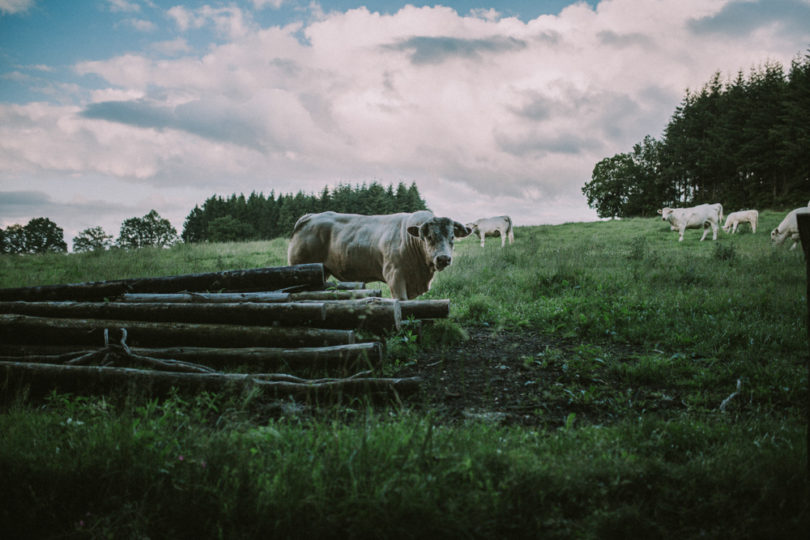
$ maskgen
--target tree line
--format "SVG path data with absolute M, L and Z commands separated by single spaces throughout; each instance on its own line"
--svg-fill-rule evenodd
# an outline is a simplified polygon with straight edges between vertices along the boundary
M 384 187 L 375 181 L 368 185 L 364 184 L 355 186 L 341 184 L 332 190 L 325 186 L 319 195 L 301 193 L 276 195 L 272 192 L 267 196 L 254 192 L 247 196 L 234 194 L 227 198 L 213 196 L 207 199 L 200 208 L 198 204 L 185 219 L 182 236 L 183 242 L 221 242 L 270 239 L 290 235 L 297 220 L 304 214 L 330 210 L 338 212 L 364 214 L 368 215 L 418 211 L 427 209 L 426 203 L 421 197 L 415 182 L 408 186 L 401 182 L 394 188 L 392 184 Z
M 214 195 L 192 210 L 185 221 L 182 237 L 183 242 L 223 242 L 273 238 L 290 235 L 297 219 L 303 214 L 328 210 L 365 214 L 383 214 L 423 210 L 427 208 L 414 182 L 409 187 L 400 182 L 396 189 L 391 185 L 386 188 L 375 182 L 369 185 L 356 186 L 340 185 L 331 192 L 326 186 L 318 196 L 300 193 L 276 196 L 272 193 L 268 196 L 253 192 L 249 197 L 232 195 L 227 199 Z M 98 226 L 87 228 L 73 238 L 73 251 L 77 253 L 115 249 L 135 249 L 148 246 L 168 247 L 182 240 L 168 220 L 163 218 L 153 209 L 144 216 L 129 218 L 122 223 L 117 240 Z M 48 218 L 38 217 L 30 220 L 26 225 L 14 224 L 0 230 L 0 254 L 31 254 L 68 251 L 63 229 Z
M 176 230 L 167 219 L 162 218 L 154 209 L 142 217 L 129 218 L 122 223 L 118 238 L 114 240 L 113 236 L 108 234 L 99 226 L 87 228 L 73 238 L 73 251 L 78 253 L 105 250 L 114 248 L 133 249 L 149 246 L 168 247 L 179 241 Z M 38 217 L 30 220 L 26 225 L 14 224 L 4 229 L 0 228 L 0 254 L 25 254 L 58 253 L 68 251 L 63 229 L 48 218 Z
M 740 71 L 733 80 L 723 81 L 719 71 L 697 92 L 687 90 L 659 140 L 648 135 L 629 152 L 606 158 L 595 164 L 591 179 L 582 189 L 589 205 L 601 217 L 642 217 L 654 215 L 661 206 L 677 206 L 721 202 L 729 210 L 748 208 L 791 208 L 810 199 L 810 79 L 810 54 L 794 60 L 787 74 L 781 64 L 769 63 L 753 69 L 747 77 Z

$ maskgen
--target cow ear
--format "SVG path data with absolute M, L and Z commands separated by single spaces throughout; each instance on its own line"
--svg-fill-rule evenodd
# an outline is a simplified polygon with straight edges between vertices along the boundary
M 658 214 L 662 214 L 662 209 L 658 209 L 657 212 Z
M 458 222 L 454 222 L 454 236 L 460 238 L 466 237 L 472 233 L 473 229 L 465 225 Z
M 410 235 L 418 238 L 420 229 L 416 226 L 410 226 L 406 228 L 409 235 Z

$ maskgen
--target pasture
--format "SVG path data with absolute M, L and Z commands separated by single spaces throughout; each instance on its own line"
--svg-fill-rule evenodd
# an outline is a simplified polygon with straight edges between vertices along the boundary
M 438 274 L 426 298 L 450 298 L 451 318 L 425 330 L 421 345 L 408 330 L 388 337 L 386 374 L 423 375 L 423 393 L 403 403 L 377 408 L 359 401 L 322 410 L 290 402 L 266 403 L 252 395 L 178 396 L 162 401 L 131 395 L 89 397 L 52 394 L 43 403 L 4 391 L 0 419 L 0 528 L 1 537 L 263 538 L 267 537 L 372 538 L 468 537 L 473 538 L 802 538 L 810 525 L 806 437 L 808 340 L 805 262 L 801 249 L 772 248 L 768 234 L 786 212 L 763 211 L 757 235 L 745 226 L 735 235 L 720 232 L 718 241 L 698 242 L 702 231 L 687 230 L 683 242 L 658 218 L 515 228 L 515 244 L 501 248 L 499 239 L 457 241 L 453 266 Z M 0 257 L 0 288 L 285 265 L 286 239 L 265 242 L 176 246 L 167 250 L 115 251 L 95 254 Z

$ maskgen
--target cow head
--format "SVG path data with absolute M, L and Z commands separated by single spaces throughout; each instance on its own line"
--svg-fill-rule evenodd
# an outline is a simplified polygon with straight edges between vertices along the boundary
M 665 207 L 656 211 L 656 212 L 662 216 L 662 220 L 667 221 L 668 221 L 673 212 L 672 208 Z
M 778 227 L 771 231 L 770 237 L 773 244 L 777 246 L 783 243 L 787 236 L 785 232 L 779 230 Z
M 454 221 L 449 218 L 440 218 L 434 217 L 418 226 L 411 226 L 406 229 L 411 237 L 418 238 L 422 243 L 428 264 L 431 270 L 442 270 L 451 264 L 453 252 L 454 239 L 466 237 L 472 233 L 472 229 L 464 224 Z

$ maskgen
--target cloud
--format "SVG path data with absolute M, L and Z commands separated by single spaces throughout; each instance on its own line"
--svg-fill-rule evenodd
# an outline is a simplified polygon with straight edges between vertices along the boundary
M 502 36 L 480 39 L 465 39 L 443 36 L 436 37 L 428 36 L 414 36 L 384 47 L 394 50 L 410 52 L 411 61 L 415 64 L 438 64 L 456 58 L 472 60 L 479 60 L 482 55 L 495 54 L 525 49 L 527 44 L 521 40 L 510 37 Z
M 140 11 L 140 5 L 134 2 L 126 0 L 107 0 L 109 7 L 110 11 L 115 12 L 131 13 L 135 13 Z
M 10 14 L 10 15 L 27 12 L 34 4 L 36 0 L 0 0 L 0 14 Z
M 810 26 L 810 3 L 804 0 L 736 0 L 725 4 L 719 12 L 711 15 L 692 19 L 688 22 L 688 26 L 695 34 L 717 34 L 738 37 L 747 37 L 758 29 L 772 25 L 779 27 L 799 36 L 807 34 L 807 30 Z

